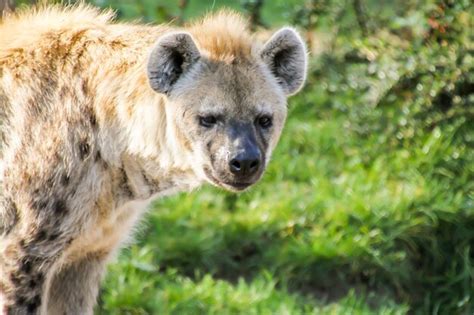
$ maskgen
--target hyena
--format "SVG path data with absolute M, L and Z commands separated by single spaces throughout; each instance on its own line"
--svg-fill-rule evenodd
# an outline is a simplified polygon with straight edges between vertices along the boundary
M 82 5 L 72 7 L 46 7 L 29 10 L 5 17 L 0 27 L 0 105 L 3 122 L 2 133 L 0 215 L 0 313 L 9 314 L 91 314 L 106 264 L 128 238 L 132 228 L 143 213 L 150 199 L 176 192 L 191 190 L 206 182 L 232 191 L 242 191 L 259 180 L 278 141 L 287 113 L 287 97 L 297 92 L 305 81 L 307 62 L 305 46 L 296 31 L 287 27 L 277 31 L 266 41 L 259 41 L 239 14 L 221 10 L 183 28 L 164 25 L 157 26 L 112 22 L 113 14 Z

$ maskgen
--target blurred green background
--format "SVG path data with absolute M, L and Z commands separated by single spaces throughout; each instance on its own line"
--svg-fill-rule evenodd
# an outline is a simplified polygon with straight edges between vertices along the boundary
M 117 263 L 111 264 L 96 311 L 100 314 L 474 314 L 474 106 L 473 7 L 470 0 L 423 1 L 419 0 L 295 0 L 187 1 L 141 0 L 137 1 L 93 0 L 94 5 L 115 8 L 119 19 L 159 23 L 172 20 L 179 24 L 225 6 L 241 11 L 249 17 L 254 29 L 272 29 L 284 25 L 296 25 L 308 43 L 311 65 L 305 90 L 289 100 L 289 120 L 264 180 L 248 192 L 236 195 L 208 187 L 198 191 L 157 201 L 138 231 L 136 244 L 123 251 Z M 32 2 L 16 1 L 16 8 Z

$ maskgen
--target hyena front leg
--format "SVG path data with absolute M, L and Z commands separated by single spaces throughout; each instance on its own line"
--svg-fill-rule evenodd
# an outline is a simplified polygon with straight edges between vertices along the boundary
M 50 278 L 53 267 L 72 238 L 61 231 L 60 225 L 53 227 L 49 220 L 34 220 L 20 214 L 13 226 L 8 228 L 7 232 L 0 236 L 0 315 L 9 315 L 39 314 L 45 296 L 46 281 Z M 58 208 L 62 205 L 54 205 Z M 22 211 L 23 215 L 28 211 Z
M 105 271 L 106 262 L 107 258 L 107 254 L 101 252 L 99 253 L 90 254 L 85 257 L 60 268 L 59 272 L 53 276 L 48 295 L 47 304 L 47 309 L 46 314 L 51 315 L 78 314 L 88 315 L 93 313 L 93 307 L 95 304 L 99 288 L 100 282 Z
M 3 309 L 1 314 L 11 315 L 30 314 L 37 314 L 41 303 L 44 283 L 46 276 L 46 270 L 41 268 L 42 265 L 36 257 L 30 256 L 24 252 L 24 240 L 8 240 L 1 245 L 7 246 L 2 251 L 3 256 L 0 259 L 0 289 L 0 302 Z
M 47 253 L 52 248 L 47 248 L 48 244 L 40 244 L 29 236 L 25 236 L 15 235 L 15 237 L 9 237 L 3 240 L 1 245 L 2 255 L 0 259 L 0 300 L 3 305 L 3 314 L 11 315 L 30 314 L 40 314 L 40 309 L 44 296 L 45 282 L 55 261 L 55 257 L 45 255 L 41 253 L 43 251 Z

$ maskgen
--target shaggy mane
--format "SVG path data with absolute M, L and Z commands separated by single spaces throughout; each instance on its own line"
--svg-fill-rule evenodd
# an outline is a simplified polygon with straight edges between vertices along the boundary
M 0 49 L 7 49 L 19 43 L 24 47 L 33 44 L 38 34 L 54 30 L 94 27 L 104 28 L 111 24 L 115 15 L 113 11 L 100 9 L 83 3 L 68 6 L 62 5 L 40 4 L 35 7 L 21 9 L 12 14 L 7 14 L 0 22 Z M 214 13 L 210 13 L 203 18 L 185 26 L 183 30 L 191 32 L 201 51 L 211 59 L 228 62 L 232 62 L 236 59 L 245 59 L 251 55 L 254 38 L 249 30 L 248 21 L 239 14 L 225 9 Z M 27 32 L 24 30 L 33 30 Z
M 7 48 L 11 46 L 15 47 L 15 43 L 20 43 L 24 46 L 36 39 L 37 34 L 53 30 L 64 29 L 69 29 L 78 27 L 99 26 L 106 25 L 114 18 L 114 14 L 112 10 L 104 10 L 82 3 L 68 6 L 59 4 L 55 5 L 47 4 L 38 4 L 37 6 L 20 9 L 13 13 L 5 15 L 3 19 L 0 19 L 0 48 Z M 31 30 L 26 33 L 25 30 Z
M 239 14 L 228 10 L 222 10 L 215 13 L 209 14 L 201 20 L 191 24 L 187 28 L 196 40 L 201 51 L 207 53 L 209 58 L 221 61 L 231 62 L 237 58 L 245 58 L 251 55 L 253 43 L 253 37 L 249 31 L 248 25 L 248 21 Z

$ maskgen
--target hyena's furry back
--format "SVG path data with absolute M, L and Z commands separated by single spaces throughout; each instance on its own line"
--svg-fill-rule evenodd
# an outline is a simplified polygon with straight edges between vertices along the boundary
M 298 91 L 305 80 L 306 55 L 304 46 L 298 34 L 290 28 L 281 29 L 264 44 L 257 41 L 239 15 L 227 11 L 214 14 L 186 28 L 111 23 L 111 13 L 83 6 L 69 8 L 53 7 L 31 10 L 8 17 L 0 25 L 0 98 L 2 126 L 2 153 L 0 163 L 0 314 L 91 314 L 106 262 L 125 240 L 150 199 L 181 190 L 190 190 L 205 182 L 235 191 L 244 190 L 260 178 L 278 140 L 286 115 L 286 97 Z

